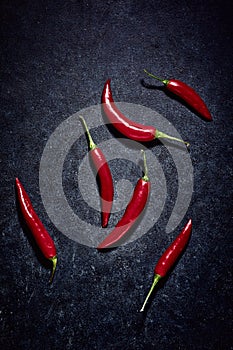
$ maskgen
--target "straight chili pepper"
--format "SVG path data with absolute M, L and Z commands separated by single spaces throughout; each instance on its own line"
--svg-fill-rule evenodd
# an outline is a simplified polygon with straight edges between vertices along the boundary
M 144 154 L 144 165 L 145 171 L 143 176 L 138 181 L 136 185 L 131 199 L 127 206 L 125 211 L 122 217 L 113 230 L 98 246 L 97 249 L 113 248 L 117 246 L 118 243 L 126 234 L 138 219 L 144 208 L 147 202 L 149 196 L 150 190 L 151 185 L 149 179 L 145 153 L 143 150 Z
M 144 311 L 145 306 L 150 296 L 159 280 L 163 277 L 165 277 L 168 272 L 177 260 L 179 256 L 180 256 L 186 245 L 188 241 L 191 234 L 192 226 L 192 221 L 191 218 L 181 232 L 173 242 L 167 249 L 160 258 L 154 269 L 154 280 L 152 285 L 141 309 L 140 312 Z
M 172 92 L 172 93 L 180 98 L 188 104 L 194 110 L 201 116 L 208 121 L 212 121 L 212 117 L 206 105 L 199 95 L 198 95 L 196 91 L 191 88 L 191 87 L 179 80 L 173 79 L 162 79 L 150 73 L 145 69 L 144 68 L 144 72 L 149 76 L 163 83 L 168 91 Z
M 54 275 L 57 263 L 57 257 L 56 248 L 52 239 L 42 223 L 36 213 L 33 207 L 29 197 L 20 181 L 16 177 L 16 186 L 17 194 L 21 211 L 24 219 L 34 238 L 38 246 L 42 252 L 45 257 L 51 261 L 53 266 L 52 269 L 52 273 L 50 278 L 50 282 L 52 282 Z
M 89 141 L 90 155 L 95 167 L 99 177 L 100 183 L 101 208 L 102 216 L 102 228 L 107 227 L 112 207 L 114 192 L 113 182 L 111 172 L 108 165 L 107 161 L 101 149 L 97 147 L 92 138 L 84 118 L 80 116 L 85 128 Z
M 147 126 L 134 122 L 126 117 L 117 107 L 114 102 L 111 89 L 110 83 L 110 79 L 108 79 L 105 84 L 103 89 L 101 101 L 103 110 L 105 114 L 108 119 L 119 132 L 128 138 L 137 141 L 142 142 L 146 142 L 151 141 L 155 139 L 165 138 L 181 142 L 189 146 L 189 144 L 180 139 L 170 136 L 158 130 L 152 126 Z

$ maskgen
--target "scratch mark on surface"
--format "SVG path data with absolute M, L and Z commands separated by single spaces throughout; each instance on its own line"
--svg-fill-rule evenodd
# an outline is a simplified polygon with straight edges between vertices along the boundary
M 54 305 L 55 305 L 57 301 L 55 300 L 50 307 L 46 316 L 45 317 L 45 318 L 47 321 L 50 317 L 53 311 L 54 307 Z
M 28 306 L 30 304 L 31 300 L 34 295 L 35 291 L 35 287 L 34 289 L 30 296 L 28 300 Z

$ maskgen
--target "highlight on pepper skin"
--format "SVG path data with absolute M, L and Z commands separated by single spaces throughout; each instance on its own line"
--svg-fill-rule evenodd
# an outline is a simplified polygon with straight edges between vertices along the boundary
M 163 138 L 179 142 L 185 144 L 189 147 L 189 143 L 175 137 L 166 134 L 158 130 L 153 126 L 147 126 L 134 122 L 126 117 L 117 107 L 114 102 L 111 89 L 110 83 L 110 79 L 108 79 L 105 84 L 104 87 L 101 100 L 102 104 L 102 108 L 104 113 L 109 121 L 121 134 L 130 139 L 141 142 L 148 142 L 154 140 L 155 138 L 159 139 Z
M 17 177 L 15 180 L 17 195 L 22 215 L 36 242 L 38 246 L 43 254 L 45 258 L 52 262 L 52 271 L 50 279 L 50 284 L 53 280 L 53 279 L 57 264 L 57 255 L 56 248 L 54 242 L 44 226 L 37 215 L 33 207 L 29 197 L 20 181 Z
M 212 117 L 210 112 L 208 108 L 203 100 L 195 90 L 186 84 L 179 80 L 175 79 L 162 79 L 150 73 L 145 69 L 144 68 L 144 72 L 149 76 L 163 83 L 166 89 L 172 93 L 177 96 L 189 105 L 196 113 L 202 117 L 207 121 L 212 121 Z
M 141 151 L 143 153 L 144 165 L 144 174 L 138 181 L 136 185 L 131 199 L 128 204 L 122 217 L 115 227 L 107 237 L 98 245 L 97 249 L 99 250 L 109 248 L 113 248 L 117 246 L 119 242 L 128 232 L 139 218 L 145 207 L 149 196 L 151 185 L 148 175 L 148 171 L 145 152 Z
M 174 265 L 184 250 L 189 240 L 191 234 L 192 228 L 192 221 L 190 218 L 189 220 L 181 232 L 166 250 L 162 255 L 158 261 L 154 269 L 154 279 L 151 287 L 148 293 L 141 309 L 140 308 L 140 312 L 143 312 L 148 301 L 152 293 L 160 279 L 166 276 L 168 272 Z
M 82 116 L 79 116 L 85 128 L 88 137 L 90 150 L 89 154 L 97 172 L 100 183 L 101 208 L 102 227 L 104 228 L 107 227 L 111 212 L 113 201 L 114 194 L 114 190 L 112 176 L 111 172 L 106 159 L 103 153 L 99 147 L 95 144 L 92 138 L 89 130 L 85 120 Z

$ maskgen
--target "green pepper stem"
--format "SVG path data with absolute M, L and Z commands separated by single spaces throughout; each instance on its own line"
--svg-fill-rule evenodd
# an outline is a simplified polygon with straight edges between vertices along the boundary
M 87 125 L 85 119 L 81 116 L 79 116 L 82 121 L 86 131 L 88 138 L 89 142 L 89 146 L 90 150 L 92 150 L 96 148 L 96 145 L 93 140 Z
M 189 143 L 182 140 L 178 138 L 170 136 L 158 130 L 156 130 L 155 138 L 164 138 L 177 141 L 183 143 L 188 147 L 191 145 Z
M 155 274 L 152 286 L 151 287 L 143 304 L 142 309 L 141 307 L 140 312 L 143 312 L 147 303 L 148 300 L 156 285 L 161 278 L 161 276 L 157 274 Z
M 147 182 L 149 181 L 148 173 L 148 169 L 147 164 L 145 151 L 143 150 L 140 151 L 143 153 L 144 171 L 144 177 L 143 175 L 142 179 Z
M 165 85 L 167 85 L 169 82 L 170 81 L 166 79 L 162 79 L 150 73 L 145 69 L 144 68 L 144 72 L 149 76 L 161 82 Z
M 51 275 L 50 280 L 49 282 L 52 283 L 53 279 L 57 264 L 57 256 L 53 256 L 55 257 L 48 259 L 52 262 L 53 266 Z

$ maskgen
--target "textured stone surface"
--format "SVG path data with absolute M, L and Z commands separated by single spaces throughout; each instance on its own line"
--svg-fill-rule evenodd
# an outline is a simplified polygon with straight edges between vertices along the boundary
M 232 349 L 232 343 L 232 175 L 232 91 L 232 15 L 229 1 L 103 1 L 2 1 L 0 6 L 1 46 L 1 139 L 1 238 L 0 343 L 1 349 L 62 349 L 152 349 L 161 350 Z M 111 76 L 116 100 L 145 105 L 166 116 L 177 129 L 191 144 L 190 154 L 194 169 L 194 191 L 191 204 L 184 219 L 176 230 L 168 235 L 164 234 L 166 224 L 176 197 L 177 185 L 172 162 L 161 144 L 152 147 L 166 174 L 169 195 L 160 219 L 148 233 L 138 240 L 105 254 L 72 241 L 59 232 L 49 219 L 44 209 L 39 193 L 39 164 L 44 147 L 51 134 L 62 121 L 81 109 L 99 103 L 104 81 Z M 49 269 L 28 234 L 22 230 L 16 207 L 14 181 L 16 175 L 21 179 L 40 217 L 54 238 L 58 250 L 59 264 L 53 285 L 48 285 Z M 142 315 L 138 312 L 152 281 L 155 262 L 189 217 L 193 217 L 193 234 L 187 250 L 166 280 L 161 283 L 146 313 Z M 214 120 L 211 124 L 203 121 L 183 105 L 154 87 L 160 85 L 143 75 L 143 67 L 165 78 L 174 77 L 186 82 L 199 92 L 209 107 Z M 64 176 L 65 190 L 76 210 L 82 212 L 82 201 L 77 202 L 68 170 L 72 173 L 74 169 L 69 161 L 73 153 L 67 159 L 66 172 Z M 126 178 L 134 183 L 140 174 L 128 163 Z M 113 136 L 109 131 L 101 130 L 94 136 L 96 141 Z M 91 209 L 88 220 L 100 224 L 99 216 Z M 125 172 L 119 173 L 112 162 L 115 181 L 123 178 Z M 83 139 L 80 145 L 87 147 Z M 86 147 L 80 157 L 85 155 Z

